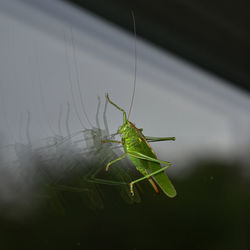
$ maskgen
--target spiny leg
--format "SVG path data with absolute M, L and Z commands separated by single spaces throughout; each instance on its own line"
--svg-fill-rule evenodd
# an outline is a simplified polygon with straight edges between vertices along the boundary
M 93 172 L 92 170 L 86 177 L 87 178 L 84 178 L 85 181 L 99 184 L 114 185 L 126 185 L 129 183 L 120 181 L 107 180 L 99 178 L 96 178 L 96 176 L 102 169 L 103 168 L 98 168 L 98 169 Z M 109 163 L 107 164 L 109 164 L 113 163 L 111 162 Z M 117 161 L 119 160 L 117 159 L 116 159 Z
M 97 170 L 89 174 L 88 176 L 91 178 L 86 180 L 89 182 L 97 183 L 101 184 L 114 185 L 128 184 L 127 182 L 115 181 L 106 180 L 94 177 L 100 172 L 101 169 L 99 167 Z M 108 171 L 109 166 L 114 163 L 126 157 L 127 153 L 127 152 L 124 153 L 126 154 L 108 163 L 105 168 L 106 168 L 106 171 Z M 115 142 L 113 141 L 104 141 L 107 142 Z M 114 141 L 117 142 L 119 141 Z
M 86 180 L 89 182 L 97 183 L 101 184 L 114 185 L 125 185 L 129 184 L 127 182 L 117 181 L 106 180 L 98 178 L 95 177 L 97 173 L 98 173 L 100 169 L 99 169 L 90 175 L 90 179 Z M 124 153 L 126 154 L 110 162 L 106 165 L 106 171 L 108 171 L 109 166 L 114 163 L 126 157 L 127 153 L 127 152 Z
M 126 157 L 128 153 L 127 152 L 125 149 L 125 154 L 122 156 L 108 163 L 105 168 L 107 172 L 108 170 L 110 165 L 117 162 L 117 161 L 121 160 Z M 122 143 L 120 144 L 124 143 L 122 141 L 112 140 L 101 140 L 102 143 L 109 143 L 107 142 L 114 143 Z
M 133 196 L 134 194 L 133 189 L 133 185 L 138 182 L 148 178 L 161 172 L 168 168 L 170 165 L 170 163 L 165 161 L 161 161 L 157 159 L 153 158 L 138 152 L 134 151 L 128 151 L 128 153 L 136 158 L 141 159 L 158 163 L 160 163 L 168 165 L 164 167 L 149 174 L 145 175 L 145 176 L 134 181 L 130 183 L 130 191 Z
M 165 161 L 161 161 L 157 159 L 153 158 L 138 152 L 134 151 L 128 151 L 128 155 L 129 153 L 130 155 L 135 157 L 136 158 L 145 160 L 154 162 L 159 163 L 160 163 L 170 166 L 170 162 Z
M 145 136 L 146 140 L 149 142 L 165 141 L 174 141 L 177 139 L 174 137 L 157 137 Z
M 120 107 L 110 100 L 108 93 L 106 93 L 106 97 L 108 101 L 109 102 L 118 109 L 123 112 L 126 113 L 125 110 Z
M 134 195 L 133 186 L 134 184 L 141 181 L 145 179 L 149 179 L 148 178 L 157 174 L 164 171 L 166 169 L 171 165 L 167 165 L 169 166 L 166 166 L 156 171 L 154 171 L 154 172 L 147 175 L 134 181 L 130 182 L 130 191 L 132 196 Z
M 121 160 L 126 157 L 128 153 L 127 154 L 127 150 L 124 155 L 108 163 L 105 168 L 107 172 L 108 170 L 110 165 L 111 165 Z
M 108 170 L 110 165 L 126 157 L 127 156 L 127 152 L 126 151 L 124 155 L 120 157 L 115 160 L 112 161 L 107 164 L 105 168 L 107 172 Z M 101 143 L 122 143 L 122 141 L 112 140 L 101 140 Z
M 107 92 L 106 97 L 110 104 L 111 104 L 115 107 L 122 112 L 123 112 L 123 121 L 125 124 L 125 121 L 127 121 L 126 113 L 125 110 L 120 107 L 110 100 L 108 93 Z
M 122 141 L 114 140 L 101 140 L 101 143 L 122 143 Z

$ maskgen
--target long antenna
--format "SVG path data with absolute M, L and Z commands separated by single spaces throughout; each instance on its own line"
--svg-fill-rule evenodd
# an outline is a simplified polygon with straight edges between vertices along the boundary
M 128 115 L 128 119 L 129 119 L 131 112 L 134 100 L 135 93 L 136 87 L 136 81 L 137 65 L 137 49 L 136 47 L 137 43 L 136 44 L 137 39 L 136 30 L 136 26 L 134 13 L 132 10 L 131 13 L 133 21 L 134 37 L 134 54 L 135 58 L 133 59 L 135 59 L 134 72 L 134 85 L 132 97 L 130 106 Z

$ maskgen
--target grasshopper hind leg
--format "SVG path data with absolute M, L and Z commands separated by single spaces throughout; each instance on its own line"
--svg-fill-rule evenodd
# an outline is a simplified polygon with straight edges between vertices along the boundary
M 143 177 L 131 182 L 130 182 L 129 186 L 130 184 L 130 191 L 132 196 L 134 195 L 133 186 L 136 183 L 146 179 L 150 179 L 153 176 L 161 172 L 162 172 L 169 167 L 169 166 L 169 165 L 162 168 L 147 175 L 146 175 Z M 155 186 L 151 183 L 151 181 L 150 182 L 153 186 L 155 190 Z M 156 189 L 158 190 L 157 186 Z

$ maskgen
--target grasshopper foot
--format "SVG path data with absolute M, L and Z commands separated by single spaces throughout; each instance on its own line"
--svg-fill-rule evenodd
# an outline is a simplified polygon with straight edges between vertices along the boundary
M 132 182 L 128 185 L 130 185 L 130 191 L 132 196 L 134 196 L 133 185 L 135 183 Z
M 106 171 L 110 170 L 109 169 L 110 163 L 108 163 L 105 168 Z

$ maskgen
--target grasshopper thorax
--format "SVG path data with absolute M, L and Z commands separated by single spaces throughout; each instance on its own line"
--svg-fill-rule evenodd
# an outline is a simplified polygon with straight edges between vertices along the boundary
M 120 128 L 119 126 L 118 132 L 121 136 L 121 137 L 125 139 L 128 138 L 134 137 L 137 133 L 137 130 L 134 124 L 127 120 Z

